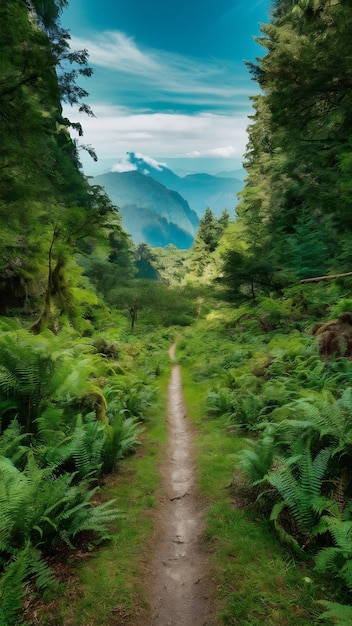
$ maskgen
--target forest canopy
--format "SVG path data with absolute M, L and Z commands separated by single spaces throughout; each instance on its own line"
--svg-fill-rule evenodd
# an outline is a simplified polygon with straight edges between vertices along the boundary
M 255 259 L 260 265 L 265 258 L 266 272 L 275 290 L 300 279 L 335 272 L 350 271 L 352 264 L 350 240 L 352 227 L 351 198 L 352 151 L 351 132 L 352 71 L 350 37 L 352 22 L 352 7 L 349 1 L 315 0 L 289 2 L 276 0 L 272 5 L 271 23 L 262 25 L 262 34 L 258 41 L 263 48 L 264 56 L 246 64 L 262 92 L 252 98 L 253 106 L 245 163 L 248 175 L 237 209 L 239 226 L 242 230 L 240 249 L 230 248 L 225 258 L 225 282 L 230 285 L 233 278 L 237 288 L 236 267 L 240 266 L 240 274 L 248 274 L 243 280 L 244 289 L 254 281 L 262 289 L 256 277 L 263 275 L 263 268 L 256 268 Z
M 69 45 L 70 35 L 60 27 L 59 16 L 66 2 L 50 0 L 38 2 L 26 2 L 22 0 L 6 0 L 0 6 L 0 17 L 2 26 L 0 100 L 1 167 L 0 172 L 0 218 L 2 227 L 0 237 L 0 312 L 5 313 L 15 309 L 39 314 L 36 332 L 51 321 L 52 316 L 66 314 L 71 318 L 75 317 L 74 288 L 82 286 L 77 255 L 89 257 L 91 266 L 98 262 L 117 267 L 117 274 L 121 275 L 121 266 L 126 276 L 133 275 L 130 240 L 121 228 L 118 212 L 101 188 L 90 185 L 80 169 L 79 152 L 82 147 L 70 137 L 69 128 L 76 125 L 62 115 L 62 101 L 68 101 L 89 114 L 93 114 L 83 99 L 89 94 L 76 83 L 80 76 L 90 76 L 87 50 L 71 51 Z

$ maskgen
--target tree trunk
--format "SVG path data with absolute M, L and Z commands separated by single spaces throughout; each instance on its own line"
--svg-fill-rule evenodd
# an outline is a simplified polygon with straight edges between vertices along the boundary
M 325 280 L 336 279 L 343 277 L 352 276 L 352 272 L 348 272 L 346 273 L 339 274 L 333 275 L 329 275 L 304 279 L 300 281 L 300 284 L 304 284 L 313 282 L 317 282 Z
M 54 271 L 52 267 L 53 253 L 53 248 L 56 240 L 59 236 L 59 230 L 55 227 L 53 234 L 51 242 L 48 253 L 48 276 L 44 307 L 43 311 L 36 322 L 31 326 L 31 332 L 34 334 L 38 334 L 42 331 L 44 326 L 50 318 L 52 307 L 52 298 L 54 286 L 53 285 L 53 277 Z

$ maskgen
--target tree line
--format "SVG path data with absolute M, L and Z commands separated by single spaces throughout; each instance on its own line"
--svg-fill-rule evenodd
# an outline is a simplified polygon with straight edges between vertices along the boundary
M 294 1 L 276 0 L 271 3 L 271 21 L 262 26 L 262 34 L 258 39 L 264 53 L 262 57 L 246 64 L 261 93 L 252 98 L 253 109 L 244 164 L 248 174 L 236 211 L 238 216 L 224 260 L 224 280 L 232 294 L 240 292 L 269 294 L 272 289 L 278 294 L 283 287 L 309 277 L 350 271 L 352 266 L 350 242 L 351 232 L 351 166 L 352 162 L 350 109 L 352 96 L 350 31 L 352 20 L 352 9 L 349 2 L 342 0 L 300 0 Z

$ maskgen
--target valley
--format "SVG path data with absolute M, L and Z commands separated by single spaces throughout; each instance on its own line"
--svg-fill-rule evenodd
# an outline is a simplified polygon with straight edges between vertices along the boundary
M 135 244 L 146 243 L 153 247 L 164 247 L 171 244 L 181 249 L 189 249 L 193 243 L 200 219 L 204 216 L 207 207 L 211 207 L 215 216 L 219 217 L 225 209 L 235 218 L 235 207 L 237 203 L 237 194 L 243 186 L 243 181 L 232 176 L 222 177 L 199 173 L 180 177 L 167 167 L 148 157 L 137 156 L 133 153 L 128 153 L 128 160 L 115 169 L 126 171 L 113 171 L 94 177 L 93 182 L 103 187 L 120 212 L 124 229 L 130 234 Z

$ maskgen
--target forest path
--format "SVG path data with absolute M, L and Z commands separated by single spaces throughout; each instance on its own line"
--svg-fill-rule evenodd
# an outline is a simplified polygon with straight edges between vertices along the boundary
M 151 580 L 151 611 L 150 626 L 212 626 L 216 623 L 212 621 L 212 585 L 205 546 L 202 540 L 204 528 L 203 517 L 205 505 L 199 498 L 197 492 L 197 480 L 194 453 L 192 429 L 185 412 L 180 369 L 177 364 L 173 364 L 168 391 L 168 439 L 167 458 L 162 469 L 163 479 L 163 493 L 157 517 L 157 526 L 158 532 L 155 561 L 152 565 Z M 169 350 L 171 360 L 175 358 L 175 343 Z

